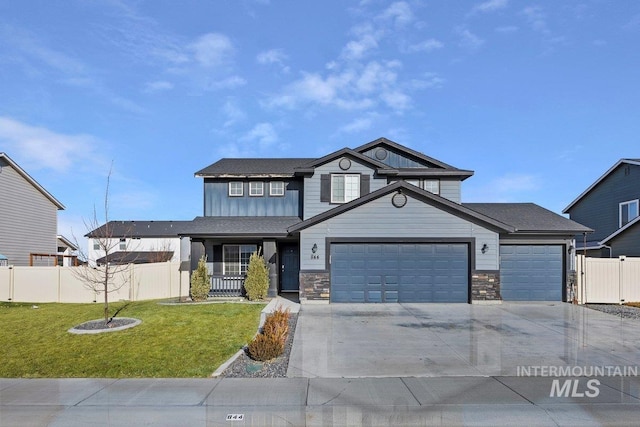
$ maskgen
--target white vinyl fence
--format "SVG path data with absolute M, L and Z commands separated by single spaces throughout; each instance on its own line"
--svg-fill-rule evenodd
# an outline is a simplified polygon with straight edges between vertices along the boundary
M 577 272 L 576 283 L 577 299 L 580 304 L 589 303 L 613 303 L 618 304 L 628 302 L 640 302 L 640 258 L 621 257 L 617 258 L 590 258 L 578 254 L 576 261 L 576 268 Z
M 100 302 L 105 296 L 101 293 L 97 294 L 87 287 L 73 270 L 87 267 L 56 267 L 0 267 L 0 301 L 30 302 L 39 303 L 55 302 L 60 303 L 90 303 L 96 301 Z M 126 300 L 133 301 L 169 298 L 189 295 L 189 283 L 181 283 L 181 275 L 179 270 L 180 262 L 150 263 L 149 264 L 129 265 L 115 281 L 125 282 L 121 288 L 109 294 L 110 301 Z

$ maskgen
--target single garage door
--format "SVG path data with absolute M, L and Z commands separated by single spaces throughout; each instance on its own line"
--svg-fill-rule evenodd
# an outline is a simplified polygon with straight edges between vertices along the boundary
M 468 302 L 468 287 L 469 274 L 468 245 L 459 243 L 451 244 L 407 244 L 385 243 L 381 244 L 367 243 L 332 243 L 331 248 L 331 302 Z
M 563 247 L 559 245 L 500 245 L 500 272 L 501 294 L 504 301 L 562 301 L 562 295 L 564 270 L 563 265 Z

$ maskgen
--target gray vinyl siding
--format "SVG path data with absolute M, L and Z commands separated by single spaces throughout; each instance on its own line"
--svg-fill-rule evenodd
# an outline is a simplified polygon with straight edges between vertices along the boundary
M 390 201 L 394 195 L 390 194 L 358 207 L 301 231 L 300 236 L 301 270 L 324 270 L 329 268 L 325 263 L 326 255 L 325 238 L 360 238 L 364 239 L 379 238 L 403 240 L 403 238 L 418 239 L 476 238 L 475 254 L 476 265 L 470 267 L 479 270 L 498 270 L 498 249 L 499 235 L 483 227 L 442 211 L 435 207 L 409 197 L 406 205 L 399 209 L 394 207 Z M 312 258 L 310 250 L 315 243 L 318 247 L 317 258 Z M 486 254 L 481 253 L 482 244 L 487 244 L 489 249 Z
M 623 256 L 636 257 L 640 257 L 640 223 L 636 223 L 628 229 L 614 238 L 608 243 L 611 248 L 612 256 L 615 257 Z M 602 257 L 609 257 L 609 249 L 604 247 Z
M 321 174 L 342 173 L 370 175 L 370 192 L 373 192 L 385 186 L 387 182 L 386 178 L 374 178 L 374 171 L 369 167 L 352 160 L 350 169 L 345 171 L 340 169 L 338 165 L 340 158 L 316 168 L 313 176 L 305 178 L 304 183 L 304 219 L 307 219 L 340 205 L 325 202 L 321 202 Z
M 458 180 L 440 180 L 440 196 L 456 203 L 461 203 L 461 182 Z
M 640 199 L 640 166 L 622 164 L 572 207 L 568 212 L 572 220 L 594 229 L 594 233 L 587 236 L 589 241 L 600 241 L 615 232 L 619 227 L 619 203 L 637 199 Z M 624 172 L 628 166 L 628 174 Z
M 57 207 L 30 183 L 26 180 L 10 166 L 0 159 L 1 170 L 0 175 L 0 253 L 9 258 L 9 264 L 17 266 L 29 266 L 29 253 L 38 253 L 55 254 L 57 250 Z M 36 262 L 34 265 L 47 265 L 47 260 Z M 53 259 L 49 259 L 49 265 L 53 265 Z
M 301 194 L 302 190 L 300 181 L 285 181 L 285 196 L 269 196 L 269 181 L 257 179 L 243 181 L 244 189 L 242 197 L 229 197 L 228 192 L 228 181 L 222 181 L 206 179 L 204 185 L 204 216 L 301 216 Z M 264 182 L 264 196 L 249 196 L 249 182 L 255 181 Z

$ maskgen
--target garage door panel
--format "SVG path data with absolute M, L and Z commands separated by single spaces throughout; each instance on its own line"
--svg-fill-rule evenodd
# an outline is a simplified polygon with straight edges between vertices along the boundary
M 563 254 L 563 247 L 559 245 L 501 245 L 500 250 L 501 261 L 500 265 L 501 273 L 501 294 L 504 301 L 561 301 L 564 281 Z
M 467 302 L 469 273 L 468 244 L 379 244 L 336 243 L 331 245 L 332 264 L 331 269 L 331 301 L 336 302 Z M 351 266 L 359 267 L 344 273 Z M 360 268 L 363 261 L 367 269 Z

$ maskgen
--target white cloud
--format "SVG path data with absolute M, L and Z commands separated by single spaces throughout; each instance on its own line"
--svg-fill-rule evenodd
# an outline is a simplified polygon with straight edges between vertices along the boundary
M 225 35 L 217 33 L 209 33 L 201 36 L 194 42 L 189 45 L 190 50 L 192 51 L 197 62 L 201 65 L 207 68 L 217 67 L 226 64 L 229 60 L 229 58 L 234 51 L 233 45 L 230 39 Z
M 443 86 L 446 81 L 444 78 L 440 77 L 437 73 L 433 73 L 429 72 L 423 74 L 422 78 L 412 80 L 411 83 L 412 88 L 416 89 L 420 89 L 439 88 Z
M 524 9 L 521 13 L 525 16 L 526 20 L 534 31 L 544 34 L 550 34 L 546 21 L 546 17 L 541 7 L 537 6 L 529 6 Z
M 173 89 L 174 87 L 173 83 L 166 81 L 153 81 L 155 82 L 150 82 L 146 83 L 145 88 L 145 92 L 150 93 L 165 91 Z
M 217 80 L 213 80 L 215 81 L 209 83 L 206 89 L 211 90 L 235 89 L 239 87 L 243 86 L 247 83 L 245 79 L 239 76 L 234 75 L 223 79 Z
M 347 124 L 339 128 L 338 133 L 355 133 L 367 130 L 371 128 L 373 121 L 371 118 L 358 118 Z
M 516 26 L 512 25 L 507 25 L 509 26 L 503 26 L 495 28 L 495 32 L 506 34 L 517 32 L 520 29 Z
M 381 93 L 381 99 L 392 109 L 397 111 L 401 111 L 405 110 L 409 108 L 411 103 L 411 98 L 407 95 L 399 90 L 393 90 Z
M 267 65 L 274 64 L 283 65 L 284 61 L 288 59 L 288 57 L 282 49 L 272 49 L 265 51 L 261 52 L 257 55 L 256 59 L 259 64 Z
M 475 6 L 472 11 L 483 12 L 491 12 L 497 10 L 502 9 L 508 6 L 508 0 L 489 0 Z
M 223 127 L 227 128 L 245 120 L 247 115 L 237 105 L 233 99 L 227 100 L 222 108 L 222 112 L 226 117 Z
M 411 9 L 408 3 L 403 1 L 393 3 L 383 12 L 379 15 L 380 19 L 393 22 L 394 25 L 398 27 L 403 27 L 412 22 L 414 17 Z
M 11 157 L 25 159 L 21 162 L 28 164 L 28 168 L 41 169 L 49 169 L 61 173 L 70 173 L 82 164 L 89 161 L 99 163 L 99 156 L 94 152 L 94 148 L 101 142 L 89 135 L 68 135 L 57 133 L 42 127 L 32 126 L 10 118 L 0 116 L 0 142 L 7 148 L 7 152 Z M 14 152 L 18 154 L 14 157 L 10 154 Z
M 431 38 L 423 41 L 419 43 L 408 46 L 408 52 L 412 53 L 419 52 L 428 52 L 439 49 L 443 48 L 444 44 L 440 41 L 436 39 Z
M 260 149 L 264 149 L 270 146 L 278 140 L 278 136 L 276 131 L 272 124 L 268 123 L 259 123 L 242 137 L 241 138 L 242 141 L 251 142 L 257 142 Z
M 374 33 L 367 33 L 363 34 L 356 40 L 349 41 L 344 48 L 341 56 L 347 60 L 357 60 L 361 59 L 371 51 L 376 49 L 378 46 L 378 39 Z
M 470 49 L 478 49 L 484 44 L 484 40 L 479 37 L 467 29 L 465 28 L 460 27 L 456 28 L 456 32 L 460 38 L 459 42 L 459 46 Z

